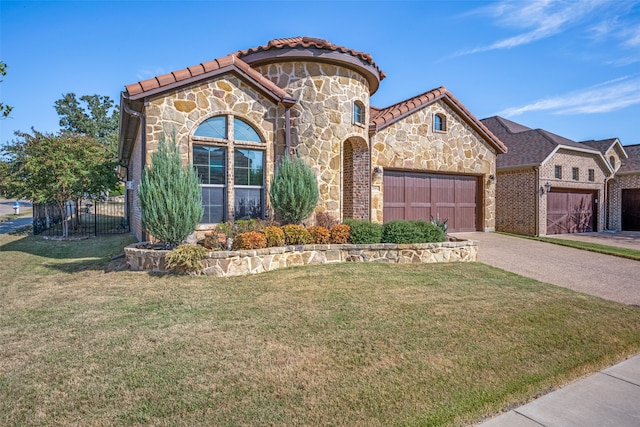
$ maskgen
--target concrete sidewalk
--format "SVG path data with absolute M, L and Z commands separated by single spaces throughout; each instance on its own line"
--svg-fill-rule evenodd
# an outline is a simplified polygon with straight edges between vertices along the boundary
M 640 354 L 623 362 L 544 396 L 532 402 L 479 425 L 483 427 L 564 427 L 636 427 L 640 426 Z

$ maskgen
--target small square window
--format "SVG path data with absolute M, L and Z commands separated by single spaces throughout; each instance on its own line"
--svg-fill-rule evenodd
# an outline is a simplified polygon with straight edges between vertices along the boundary
M 558 165 L 556 165 L 555 168 L 555 178 L 558 179 L 562 179 L 562 166 Z
M 579 180 L 579 168 L 575 167 L 573 168 L 572 169 L 572 176 L 573 180 Z
M 589 169 L 588 172 L 588 180 L 592 182 L 595 181 L 595 173 L 594 169 Z

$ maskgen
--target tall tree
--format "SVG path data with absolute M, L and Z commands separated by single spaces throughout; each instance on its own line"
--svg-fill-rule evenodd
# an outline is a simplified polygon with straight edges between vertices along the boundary
M 12 106 L 7 105 L 0 102 L 0 118 L 4 118 L 8 117 L 13 108 Z M 5 76 L 7 73 L 6 68 L 7 70 L 7 66 L 4 62 L 0 61 L 0 76 Z M 1 83 L 4 80 L 0 80 Z
M 65 133 L 58 135 L 42 133 L 32 129 L 33 134 L 16 132 L 18 139 L 2 148 L 0 155 L 6 159 L 6 171 L 0 178 L 0 191 L 8 197 L 19 199 L 27 199 L 37 203 L 56 202 L 63 213 L 67 202 L 76 201 L 83 197 L 93 198 L 115 187 L 118 181 L 116 174 L 116 165 L 105 146 L 96 139 L 91 137 L 77 134 Z M 68 235 L 68 225 L 63 214 L 63 236 Z
M 97 139 L 111 149 L 114 154 L 117 147 L 119 119 L 119 108 L 109 96 L 93 95 L 83 95 L 78 99 L 74 93 L 67 93 L 60 99 L 56 101 L 54 107 L 60 118 L 60 125 L 63 131 L 75 133 L 92 137 Z

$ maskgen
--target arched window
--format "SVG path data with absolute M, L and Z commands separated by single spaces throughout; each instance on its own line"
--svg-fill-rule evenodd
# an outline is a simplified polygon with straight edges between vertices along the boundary
M 365 118 L 364 105 L 359 101 L 355 101 L 354 103 L 353 118 L 353 122 L 359 124 L 364 125 L 365 123 Z
M 446 119 L 444 115 L 438 113 L 434 115 L 434 131 L 446 131 Z
M 192 155 L 192 163 L 201 181 L 202 197 L 204 214 L 201 222 L 205 224 L 220 223 L 232 219 L 264 218 L 264 174 L 265 148 L 263 139 L 252 125 L 245 121 L 232 115 L 210 117 L 200 124 L 193 134 Z M 233 155 L 233 169 L 228 171 L 229 155 Z M 232 210 L 228 203 L 231 197 L 234 201 Z M 227 135 L 233 135 L 232 139 Z

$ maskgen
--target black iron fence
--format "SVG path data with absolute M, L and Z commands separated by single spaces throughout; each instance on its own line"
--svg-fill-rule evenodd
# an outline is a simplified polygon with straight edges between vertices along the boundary
M 74 202 L 67 202 L 63 208 L 57 203 L 33 204 L 33 234 L 43 234 L 49 236 L 62 236 L 66 237 L 83 236 L 92 236 L 127 233 L 130 229 L 126 213 L 124 196 L 93 200 L 81 200 Z

